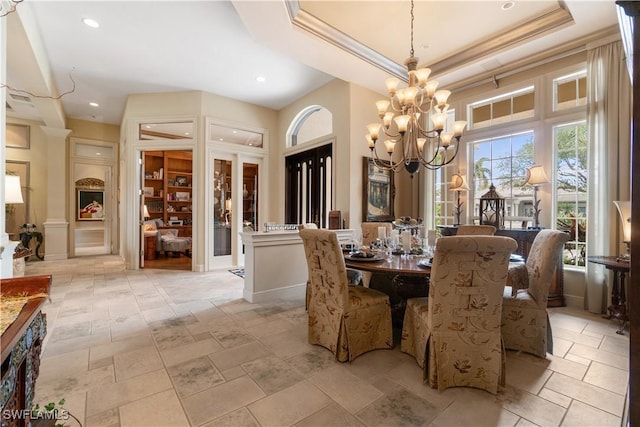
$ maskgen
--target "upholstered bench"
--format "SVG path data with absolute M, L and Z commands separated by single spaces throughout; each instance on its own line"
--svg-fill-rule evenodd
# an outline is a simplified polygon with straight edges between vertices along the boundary
M 162 237 L 162 248 L 165 252 L 165 256 L 168 256 L 169 252 L 172 252 L 174 257 L 179 257 L 182 252 L 188 257 L 192 256 L 190 250 L 191 252 L 192 237 L 182 237 L 174 236 L 171 234 L 167 234 Z

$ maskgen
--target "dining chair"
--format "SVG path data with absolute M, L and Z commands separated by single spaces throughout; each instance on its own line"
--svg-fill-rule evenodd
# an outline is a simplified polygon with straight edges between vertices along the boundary
M 346 268 L 347 272 L 348 282 L 350 285 L 359 286 L 363 286 L 363 273 L 359 270 L 351 268 Z M 311 289 L 310 284 L 308 278 L 306 286 L 305 305 L 305 310 L 308 310 L 309 302 L 311 295 Z M 298 230 L 307 229 L 319 229 L 315 223 L 304 223 L 298 225 Z M 311 277 L 310 271 L 308 276 Z
M 390 349 L 393 344 L 390 305 L 388 296 L 381 292 L 360 286 L 348 286 L 344 259 L 335 231 L 304 229 L 299 232 L 303 241 L 312 290 L 308 310 L 308 343 L 320 345 L 332 351 L 339 362 L 351 361 L 363 353 L 376 349 Z
M 438 239 L 431 268 L 431 277 L 428 297 L 408 299 L 402 330 L 401 351 L 413 355 L 423 371 L 423 380 L 432 387 L 441 390 L 451 387 L 464 386 L 482 388 L 496 395 L 499 384 L 505 385 L 505 353 L 501 335 L 501 314 L 503 289 L 506 282 L 510 255 L 517 247 L 516 241 L 508 237 L 496 236 L 451 236 Z
M 362 244 L 366 246 L 370 245 L 373 242 L 375 242 L 379 235 L 378 230 L 379 227 L 384 227 L 386 230 L 386 236 L 389 237 L 393 229 L 393 225 L 388 222 L 361 222 Z
M 511 286 L 506 286 L 503 294 L 502 333 L 506 349 L 523 351 L 544 358 L 547 352 L 553 354 L 553 345 L 552 332 L 546 308 L 550 285 L 562 254 L 564 243 L 568 241 L 570 237 L 567 233 L 555 230 L 542 230 L 536 235 L 525 263 L 511 268 L 509 272 Z
M 496 227 L 489 225 L 487 225 L 463 224 L 465 225 L 458 225 L 456 234 L 457 236 L 468 235 L 494 235 L 496 231 Z

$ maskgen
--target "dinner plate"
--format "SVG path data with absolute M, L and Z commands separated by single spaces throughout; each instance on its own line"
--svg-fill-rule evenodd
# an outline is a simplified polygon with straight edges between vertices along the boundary
M 420 260 L 419 260 L 417 264 L 419 267 L 430 268 L 432 267 L 432 259 L 428 258 L 424 258 Z
M 359 262 L 375 262 L 384 260 L 384 258 L 383 257 L 375 256 L 367 258 L 361 257 L 354 257 L 350 255 L 345 255 L 345 259 L 352 261 Z

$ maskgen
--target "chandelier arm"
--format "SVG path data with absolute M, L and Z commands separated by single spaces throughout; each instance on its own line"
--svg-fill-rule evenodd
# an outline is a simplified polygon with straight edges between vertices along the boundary
M 396 112 L 402 112 L 404 111 L 399 101 L 396 96 L 392 96 L 391 98 L 390 96 L 390 105 L 393 111 Z
M 383 125 L 382 129 L 383 129 L 384 134 L 389 138 L 394 139 L 400 138 L 401 137 L 400 133 L 394 134 L 390 133 L 387 128 Z M 396 141 L 395 141 L 393 142 L 398 142 Z
M 371 149 L 372 153 L 371 158 L 375 166 L 385 170 L 391 170 L 396 173 L 400 171 L 404 166 L 403 162 L 394 162 L 390 156 L 389 160 L 384 160 L 378 156 L 376 148 Z

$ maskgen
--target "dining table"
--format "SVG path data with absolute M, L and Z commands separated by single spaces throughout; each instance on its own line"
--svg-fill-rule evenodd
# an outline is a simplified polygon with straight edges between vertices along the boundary
M 371 258 L 360 258 L 349 253 L 344 253 L 345 265 L 350 268 L 373 273 L 369 284 L 370 288 L 379 290 L 389 295 L 392 314 L 393 327 L 401 327 L 403 322 L 407 299 L 428 296 L 431 271 L 431 256 L 421 255 L 395 255 L 387 256 L 382 253 L 374 252 Z M 525 258 L 513 253 L 510 265 L 506 285 L 511 283 L 510 274 L 519 274 L 520 266 L 525 262 Z
M 402 328 L 407 299 L 428 296 L 429 286 L 429 279 L 431 271 L 428 257 L 419 255 L 391 255 L 387 257 L 383 253 L 378 254 L 374 252 L 374 256 L 369 258 L 359 258 L 349 254 L 345 254 L 345 265 L 350 268 L 373 273 L 368 287 L 384 292 L 389 295 L 391 308 L 393 327 Z

